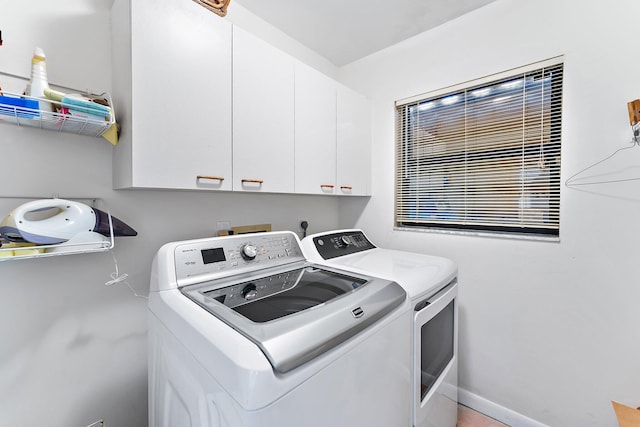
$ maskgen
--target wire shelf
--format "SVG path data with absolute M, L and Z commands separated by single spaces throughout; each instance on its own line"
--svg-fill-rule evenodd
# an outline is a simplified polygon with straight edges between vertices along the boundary
M 53 105 L 60 111 L 62 104 L 57 101 L 46 99 L 40 99 L 24 95 L 18 95 L 4 91 L 0 93 L 6 100 L 15 101 L 16 105 L 2 102 L 0 97 L 0 123 L 6 123 L 21 126 L 38 128 L 47 130 L 99 137 L 103 135 L 115 122 L 115 115 L 110 97 L 105 94 L 100 95 L 107 99 L 111 112 L 110 117 L 102 120 L 97 117 L 82 115 L 75 115 L 58 112 L 48 111 L 30 107 L 34 102 L 45 101 Z
M 63 199 L 69 200 L 86 201 L 89 206 L 98 209 L 98 204 L 103 212 L 107 214 L 109 225 L 109 236 L 104 236 L 102 240 L 80 241 L 71 239 L 67 242 L 55 244 L 39 245 L 18 246 L 5 243 L 0 249 L 0 262 L 15 260 L 19 260 L 66 255 L 107 251 L 115 247 L 113 224 L 112 217 L 108 209 L 104 205 L 101 199 L 95 198 L 90 198 L 64 197 Z M 24 197 L 0 196 L 0 199 L 26 199 L 30 200 L 39 199 L 46 199 L 46 197 Z M 57 199 L 57 196 L 51 199 Z

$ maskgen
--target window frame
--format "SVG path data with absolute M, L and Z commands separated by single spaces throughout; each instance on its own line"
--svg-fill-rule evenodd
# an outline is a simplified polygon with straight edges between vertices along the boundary
M 396 121 L 394 191 L 394 229 L 446 233 L 478 235 L 524 239 L 560 241 L 560 194 L 561 186 L 560 175 L 561 161 L 564 70 L 564 55 L 552 58 L 459 84 L 396 101 Z M 541 141 L 539 146 L 526 146 L 526 136 L 522 138 L 522 147 L 505 145 L 495 151 L 505 151 L 505 157 L 508 150 L 523 151 L 519 156 L 510 156 L 514 159 L 521 158 L 523 162 L 522 173 L 526 171 L 524 160 L 528 159 L 524 152 L 528 150 L 538 150 L 545 146 L 557 149 L 557 159 L 547 177 L 548 193 L 547 207 L 543 214 L 548 215 L 549 225 L 539 227 L 510 225 L 484 224 L 480 221 L 468 220 L 469 211 L 466 202 L 468 188 L 466 182 L 463 190 L 465 195 L 464 213 L 465 219 L 449 222 L 445 219 L 433 220 L 419 218 L 415 221 L 407 221 L 405 212 L 408 208 L 404 200 L 413 200 L 417 205 L 422 197 L 427 201 L 431 196 L 422 196 L 417 184 L 407 183 L 406 180 L 412 178 L 416 180 L 424 178 L 425 172 L 418 169 L 425 166 L 414 166 L 419 171 L 407 178 L 406 170 L 408 161 L 402 162 L 411 148 L 406 146 L 414 136 L 408 136 L 411 132 L 407 130 L 411 119 L 407 109 L 411 106 L 417 106 L 421 103 L 444 99 L 461 92 L 468 92 L 493 85 L 521 76 L 557 67 L 561 72 L 559 78 L 553 78 L 550 84 L 552 88 L 549 115 L 550 119 L 548 140 Z M 466 107 L 470 102 L 465 98 L 463 103 L 465 110 L 463 163 L 465 168 L 472 160 L 468 159 L 467 142 Z M 478 161 L 488 161 L 496 157 L 489 156 L 489 148 L 474 152 Z M 526 193 L 523 189 L 519 195 L 522 204 Z M 408 198 L 405 194 L 411 191 L 420 193 Z M 418 164 L 418 155 L 414 154 L 411 161 Z M 545 128 L 543 123 L 540 127 L 540 133 L 544 132 Z M 399 209 L 403 209 L 403 215 L 399 215 Z M 443 193 L 450 197 L 454 193 Z M 544 109 L 539 116 L 544 117 Z M 523 123 L 523 131 L 528 129 Z M 523 111 L 523 118 L 528 117 Z M 555 90 L 557 99 L 553 98 Z M 526 180 L 521 180 L 524 186 Z M 405 197 L 402 202 L 398 200 Z

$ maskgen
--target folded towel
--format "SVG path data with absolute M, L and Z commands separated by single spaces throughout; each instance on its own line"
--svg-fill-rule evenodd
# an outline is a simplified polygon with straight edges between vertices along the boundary
M 61 102 L 63 107 L 69 108 L 78 111 L 103 117 L 110 117 L 111 113 L 111 108 L 97 103 L 70 95 L 66 95 L 68 96 L 63 97 Z

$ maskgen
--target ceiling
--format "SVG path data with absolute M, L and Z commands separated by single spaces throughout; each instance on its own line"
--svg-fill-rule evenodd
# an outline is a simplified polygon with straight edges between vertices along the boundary
M 327 0 L 323 1 L 295 0 L 236 0 L 241 6 L 328 59 L 337 66 L 342 66 L 444 23 L 489 3 L 495 0 Z M 231 2 L 229 9 L 234 6 Z

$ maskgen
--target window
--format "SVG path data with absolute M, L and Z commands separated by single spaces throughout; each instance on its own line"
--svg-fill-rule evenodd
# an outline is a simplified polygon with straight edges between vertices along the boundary
M 561 57 L 429 94 L 396 101 L 396 157 L 395 226 L 525 235 L 559 236 L 561 128 L 563 66 Z

